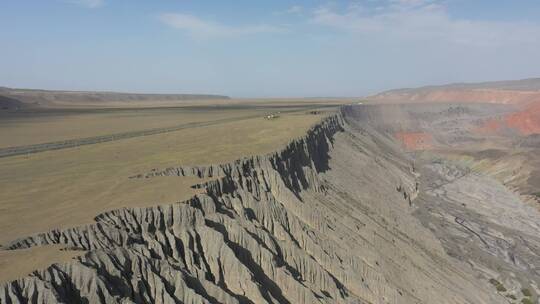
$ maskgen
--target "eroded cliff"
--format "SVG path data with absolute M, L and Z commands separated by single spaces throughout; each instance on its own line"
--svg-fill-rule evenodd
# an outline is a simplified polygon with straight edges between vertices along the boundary
M 150 172 L 132 178 L 152 178 L 157 175 L 206 177 L 214 179 L 201 185 L 205 192 L 186 201 L 146 208 L 126 208 L 100 214 L 92 225 L 49 231 L 13 241 L 7 247 L 14 249 L 53 244 L 61 244 L 87 252 L 75 261 L 54 265 L 0 286 L 0 303 L 283 303 L 504 303 L 503 298 L 489 290 L 485 281 L 475 278 L 469 270 L 448 256 L 438 240 L 412 214 L 417 188 L 417 175 L 411 162 L 401 151 L 391 135 L 382 133 L 361 120 L 361 109 L 346 106 L 340 113 L 327 118 L 281 150 L 267 155 L 244 158 L 231 163 L 204 167 L 182 167 Z

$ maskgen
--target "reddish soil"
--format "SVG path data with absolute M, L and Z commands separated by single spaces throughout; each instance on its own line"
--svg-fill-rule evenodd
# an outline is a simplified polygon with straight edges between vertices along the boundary
M 529 104 L 524 110 L 507 116 L 505 119 L 506 124 L 511 128 L 517 130 L 524 135 L 536 134 L 540 134 L 540 101 Z
M 478 133 L 485 134 L 495 134 L 499 133 L 501 129 L 505 126 L 504 122 L 500 119 L 492 118 L 483 123 L 482 126 L 479 127 L 474 130 Z
M 397 92 L 386 92 L 367 98 L 381 102 L 397 102 L 402 103 L 425 102 L 454 102 L 477 103 L 515 104 L 525 104 L 533 100 L 540 100 L 540 91 L 517 91 L 488 89 L 439 89 L 435 90 L 416 90 L 408 92 L 399 91 Z
M 394 134 L 394 135 L 404 146 L 408 150 L 419 150 L 428 149 L 432 148 L 433 140 L 432 135 L 427 133 L 421 132 L 399 132 Z
M 497 134 L 504 128 L 512 129 L 518 132 L 522 135 L 540 134 L 540 100 L 527 105 L 524 109 L 499 119 L 491 119 L 487 121 L 480 127 L 475 130 L 480 133 L 489 134 Z

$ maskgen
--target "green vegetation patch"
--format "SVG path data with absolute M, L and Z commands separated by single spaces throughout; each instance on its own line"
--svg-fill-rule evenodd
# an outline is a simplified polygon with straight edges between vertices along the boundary
M 527 297 L 531 297 L 532 295 L 531 291 L 529 289 L 525 288 L 524 287 L 521 291 L 523 295 Z
M 495 286 L 496 290 L 499 292 L 506 292 L 507 290 L 502 283 L 497 280 L 492 278 L 492 279 L 489 280 L 490 283 Z
M 523 298 L 521 301 L 521 303 L 526 304 L 534 304 L 534 302 L 529 298 Z

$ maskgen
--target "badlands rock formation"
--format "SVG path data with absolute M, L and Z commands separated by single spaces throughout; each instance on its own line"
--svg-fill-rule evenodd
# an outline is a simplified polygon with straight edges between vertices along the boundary
M 538 283 L 538 237 L 529 234 L 536 230 L 527 223 L 512 229 L 513 222 L 503 223 L 490 239 L 477 237 L 483 222 L 473 222 L 471 218 L 454 219 L 453 210 L 438 201 L 437 194 L 460 203 L 460 186 L 448 183 L 460 177 L 441 166 L 428 165 L 424 168 L 404 152 L 389 126 L 376 124 L 378 116 L 371 106 L 343 107 L 339 113 L 329 117 L 281 150 L 268 155 L 245 158 L 230 163 L 205 167 L 182 167 L 150 172 L 131 178 L 153 178 L 159 174 L 178 179 L 188 175 L 213 179 L 199 186 L 206 192 L 183 202 L 167 203 L 153 207 L 122 209 L 100 214 L 92 225 L 49 231 L 16 240 L 6 245 L 9 249 L 27 248 L 47 244 L 60 244 L 86 252 L 73 262 L 55 264 L 17 280 L 0 285 L 0 303 L 345 303 L 508 303 L 509 298 L 496 290 L 489 280 L 502 277 L 493 265 L 512 265 L 528 275 L 522 278 L 530 287 Z M 492 215 L 481 205 L 475 207 L 484 221 L 493 220 Z M 473 249 L 482 251 L 484 257 L 492 257 L 488 266 L 482 265 Z M 494 185 L 501 196 L 510 195 L 504 187 Z M 486 253 L 480 247 L 483 241 L 490 245 Z M 501 204 L 516 204 L 520 202 L 506 200 Z M 430 211 L 430 203 L 440 214 Z M 505 240 L 497 248 L 498 237 Z M 515 237 L 522 237 L 524 241 L 514 242 Z M 430 185 L 440 179 L 440 185 Z

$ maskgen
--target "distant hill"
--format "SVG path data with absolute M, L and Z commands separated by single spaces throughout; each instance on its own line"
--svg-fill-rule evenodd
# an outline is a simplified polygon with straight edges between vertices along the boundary
M 54 91 L 50 90 L 18 89 L 0 87 L 0 106 L 7 108 L 9 103 L 9 107 L 24 106 L 35 106 L 39 107 L 60 106 L 104 106 L 127 105 L 144 105 L 149 106 L 156 105 L 172 105 L 189 101 L 216 100 L 225 99 L 229 99 L 228 96 L 205 94 L 147 94 L 91 91 Z
M 390 90 L 382 93 L 391 92 L 421 91 L 430 91 L 442 89 L 488 89 L 507 90 L 530 91 L 540 91 L 540 78 L 531 78 L 529 79 L 516 80 L 502 81 L 486 82 L 474 83 L 456 83 L 441 85 L 433 85 L 416 88 L 406 88 Z
M 405 88 L 386 91 L 373 96 L 368 97 L 367 99 L 383 102 L 400 102 L 404 103 L 417 102 L 480 102 L 510 104 L 525 104 L 540 100 L 540 78 L 506 81 L 474 83 L 461 83 L 413 88 Z
M 18 100 L 4 96 L 0 95 L 0 110 L 14 110 L 19 109 L 25 106 L 23 103 Z

